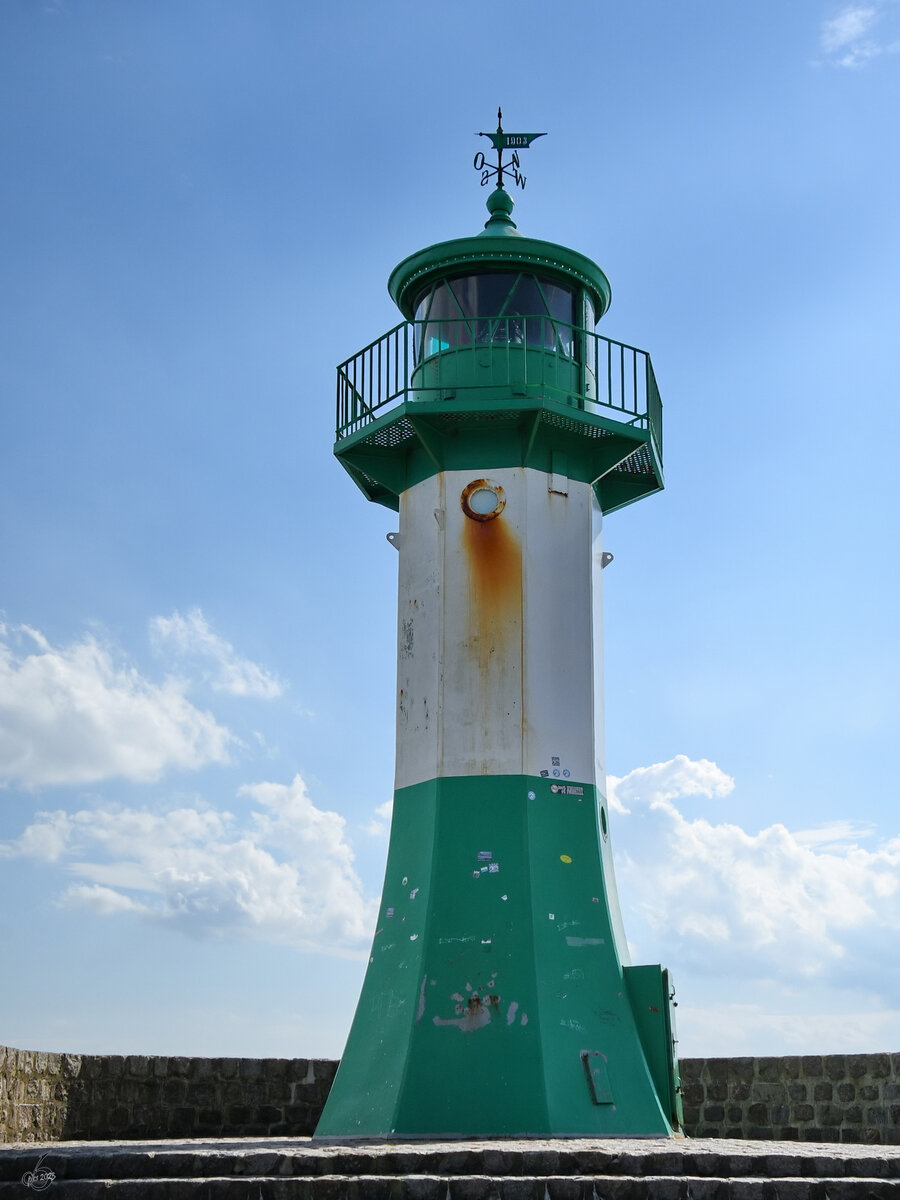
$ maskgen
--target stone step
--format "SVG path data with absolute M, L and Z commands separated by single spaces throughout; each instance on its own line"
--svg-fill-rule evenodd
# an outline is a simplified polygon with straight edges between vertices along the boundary
M 93 1197 L 239 1197 L 251 1199 L 307 1196 L 323 1200 L 341 1197 L 405 1200 L 468 1200 L 479 1196 L 521 1200 L 616 1200 L 627 1197 L 670 1200 L 839 1200 L 843 1197 L 883 1200 L 900 1195 L 900 1147 L 683 1139 L 530 1139 L 487 1141 L 325 1144 L 311 1139 L 272 1138 L 141 1142 L 67 1142 L 0 1145 L 0 1197 L 54 1188 L 58 1194 L 89 1200 Z
M 48 1183 L 56 1195 L 77 1200 L 263 1200 L 896 1200 L 900 1195 L 900 1181 L 861 1177 L 768 1179 L 759 1177 L 641 1176 L 507 1176 L 485 1175 L 447 1176 L 323 1175 L 315 1177 L 228 1176 L 120 1179 L 84 1179 Z M 0 1182 L 0 1196 L 28 1196 L 21 1182 Z

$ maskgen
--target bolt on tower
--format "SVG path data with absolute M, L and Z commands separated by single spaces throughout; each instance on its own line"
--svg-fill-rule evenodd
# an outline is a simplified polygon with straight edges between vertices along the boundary
M 648 354 L 594 332 L 610 301 L 609 281 L 597 265 L 576 250 L 519 234 L 506 181 L 524 184 L 518 155 L 540 134 L 507 134 L 500 123 L 491 138 L 497 165 L 475 156 L 483 182 L 495 181 L 483 232 L 421 249 L 394 268 L 388 287 L 404 321 L 338 367 L 336 456 L 367 497 L 399 512 L 399 529 L 388 538 L 399 552 L 397 735 L 394 807 L 384 889 L 364 984 L 343 1058 L 316 1134 L 327 1137 L 644 1136 L 672 1134 L 681 1122 L 668 973 L 659 966 L 630 966 L 618 904 L 611 852 L 602 740 L 601 517 L 662 488 L 661 404 Z

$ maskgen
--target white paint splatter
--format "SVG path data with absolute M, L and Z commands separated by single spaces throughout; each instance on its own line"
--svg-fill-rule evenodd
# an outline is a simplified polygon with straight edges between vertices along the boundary
M 425 991 L 427 980 L 427 974 L 423 976 L 417 1009 L 416 1022 L 418 1023 L 423 1017 L 425 1010 Z
M 519 1007 L 518 1001 L 512 1001 L 509 1005 L 507 1015 L 507 1022 L 508 1026 L 513 1024 Z
M 566 943 L 572 947 L 581 947 L 604 944 L 604 938 L 589 938 L 573 936 L 566 936 Z

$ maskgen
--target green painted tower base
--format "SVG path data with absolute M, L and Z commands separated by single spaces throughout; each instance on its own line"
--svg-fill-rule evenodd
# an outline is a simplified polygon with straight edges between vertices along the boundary
M 659 967 L 621 968 L 618 963 L 615 931 L 603 886 L 604 868 L 610 870 L 607 845 L 597 837 L 597 799 L 593 787 L 537 777 L 444 778 L 397 791 L 381 911 L 368 971 L 347 1047 L 317 1132 L 317 1137 L 669 1136 L 677 1121 L 677 1082 L 672 1074 L 667 979 Z

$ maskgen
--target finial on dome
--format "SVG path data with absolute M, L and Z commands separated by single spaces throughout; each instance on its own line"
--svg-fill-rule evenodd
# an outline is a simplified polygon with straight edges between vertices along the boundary
M 506 233 L 516 229 L 516 224 L 512 219 L 511 215 L 514 205 L 514 198 L 499 185 L 487 198 L 486 206 L 490 215 L 489 219 L 485 224 L 485 230 L 494 233 Z

